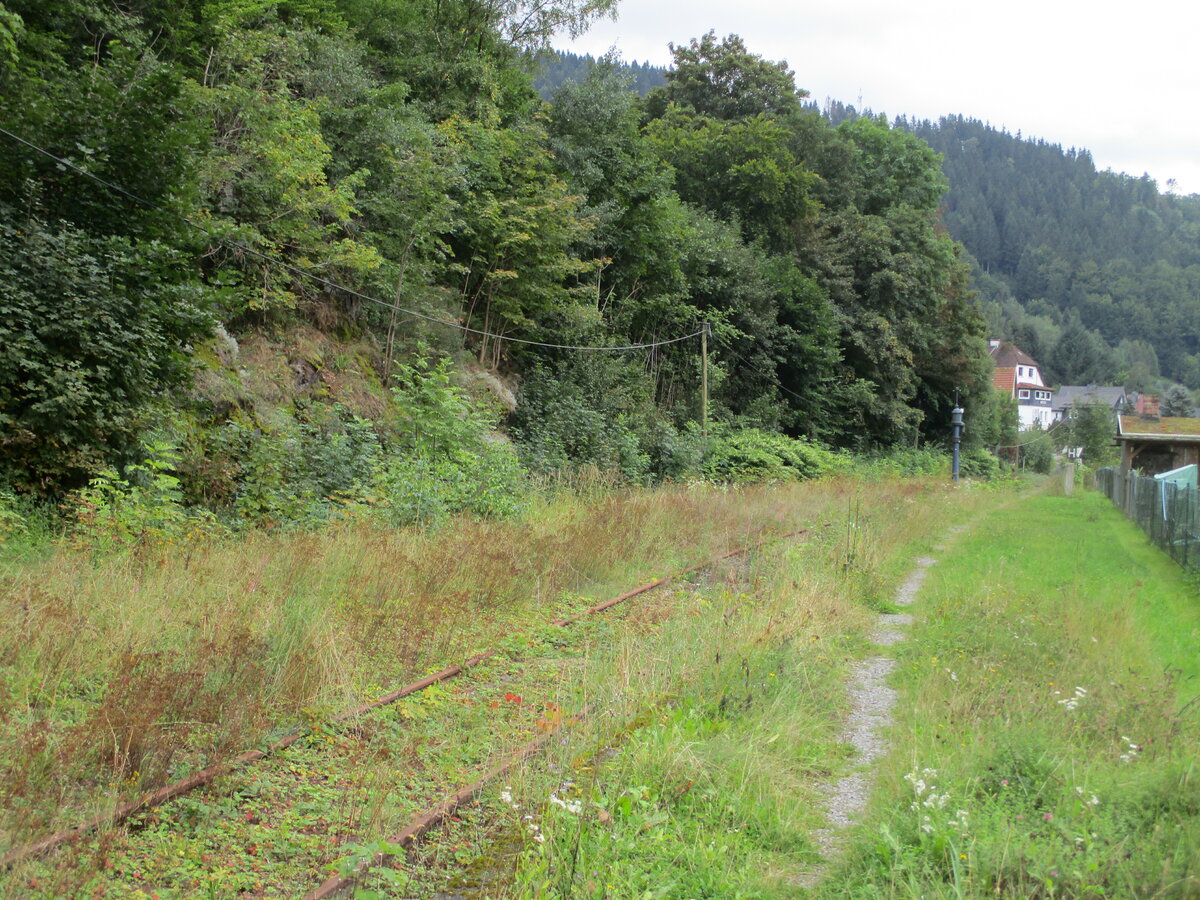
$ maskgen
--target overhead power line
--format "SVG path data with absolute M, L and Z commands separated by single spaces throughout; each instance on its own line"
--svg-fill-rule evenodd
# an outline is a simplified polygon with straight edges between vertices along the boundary
M 382 300 L 280 260 L 240 242 L 223 237 L 182 215 L 175 213 L 120 186 L 108 181 L 0 126 L 0 134 L 93 181 L 150 209 L 173 217 L 211 239 L 263 260 L 292 274 L 328 288 L 426 322 L 456 329 L 465 333 L 523 345 L 573 351 L 597 351 L 614 352 L 651 349 L 693 339 L 703 334 L 703 328 L 682 336 L 654 342 L 610 346 L 572 345 L 538 341 L 497 334 L 435 317 Z

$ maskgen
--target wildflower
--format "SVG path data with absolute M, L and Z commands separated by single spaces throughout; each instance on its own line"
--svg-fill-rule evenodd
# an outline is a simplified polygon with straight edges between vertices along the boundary
M 1046 812 L 1043 816 L 1043 820 L 1046 821 L 1051 821 L 1052 819 L 1052 814 L 1048 812 Z
M 560 806 L 569 812 L 578 815 L 581 811 L 582 805 L 579 801 L 565 800 L 552 793 L 549 798 L 549 802 Z
M 1126 751 L 1119 755 L 1120 760 L 1125 763 L 1130 763 L 1136 758 L 1141 749 L 1139 745 L 1133 742 L 1126 736 L 1121 736 L 1121 739 L 1126 742 L 1127 747 Z
M 1086 697 L 1087 691 L 1085 688 L 1077 686 L 1072 696 L 1063 700 L 1056 701 L 1060 704 L 1064 706 L 1068 711 L 1072 711 L 1077 708 L 1081 701 Z

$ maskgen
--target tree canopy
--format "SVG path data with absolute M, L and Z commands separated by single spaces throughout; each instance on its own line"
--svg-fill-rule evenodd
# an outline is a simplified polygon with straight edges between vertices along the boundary
M 711 326 L 712 417 L 861 448 L 939 438 L 956 389 L 967 402 L 990 403 L 982 321 L 967 289 L 968 265 L 939 222 L 940 158 L 912 134 L 871 118 L 834 126 L 806 107 L 788 64 L 755 55 L 738 36 L 708 34 L 676 46 L 665 84 L 641 98 L 616 60 L 602 60 L 543 102 L 533 90 L 534 53 L 557 31 L 576 32 L 615 8 L 612 0 L 143 0 L 136 2 L 7 0 L 0 8 L 0 120 L 50 157 L 8 138 L 0 139 L 0 385 L 0 438 L 12 462 L 1 476 L 29 490 L 78 488 L 98 468 L 135 455 L 151 421 L 171 422 L 164 410 L 198 402 L 188 364 L 213 334 L 318 327 L 376 345 L 373 377 L 387 385 L 420 341 L 444 352 L 469 351 L 484 368 L 522 379 L 513 427 L 544 460 L 595 454 L 636 478 L 670 474 L 698 416 L 700 360 L 694 340 L 601 360 L 562 347 L 651 344 Z M 247 429 L 222 434 L 179 426 L 174 431 L 187 459 L 248 446 Z M 309 405 L 294 414 L 368 448 L 351 416 Z M 244 415 L 265 436 L 272 427 L 251 410 Z M 218 404 L 207 427 L 226 428 Z M 215 493 L 184 484 L 189 496 Z

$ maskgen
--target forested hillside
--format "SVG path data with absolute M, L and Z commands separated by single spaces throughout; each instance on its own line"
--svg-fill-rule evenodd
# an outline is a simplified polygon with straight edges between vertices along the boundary
M 972 441 L 996 438 L 982 322 L 967 291 L 968 269 L 936 215 L 945 186 L 935 153 L 908 132 L 865 118 L 835 127 L 807 108 L 787 66 L 758 58 L 738 38 L 707 35 L 680 46 L 666 84 L 640 99 L 621 71 L 602 63 L 543 103 L 534 90 L 531 57 L 556 30 L 584 28 L 614 0 L 195 0 L 112 2 L 5 0 L 0 9 L 0 424 L 1 480 L 18 492 L 56 496 L 88 485 L 93 510 L 132 485 L 232 519 L 269 523 L 308 517 L 350 501 L 390 505 L 398 517 L 420 516 L 429 505 L 495 512 L 520 474 L 594 466 L 633 481 L 736 469 L 763 446 L 730 450 L 746 426 L 783 433 L 859 450 L 942 437 L 956 388 L 974 411 Z M 700 440 L 701 327 L 711 326 L 709 382 L 716 440 Z
M 535 88 L 544 99 L 552 100 L 555 93 L 568 83 L 579 84 L 586 80 L 588 73 L 598 60 L 589 54 L 580 55 L 568 51 L 552 50 L 537 54 L 535 62 Z M 616 61 L 616 65 L 626 77 L 630 89 L 643 96 L 653 89 L 666 84 L 666 69 L 635 60 L 631 62 Z
M 1069 383 L 1124 381 L 1131 389 L 1153 389 L 1158 376 L 1200 388 L 1200 197 L 1160 194 L 1152 178 L 1098 171 L 1089 153 L 1003 132 L 978 121 L 959 116 L 915 123 L 900 121 L 940 153 L 950 188 L 945 198 L 944 223 L 979 263 L 977 278 L 989 317 L 1001 331 L 1050 368 L 1053 379 Z

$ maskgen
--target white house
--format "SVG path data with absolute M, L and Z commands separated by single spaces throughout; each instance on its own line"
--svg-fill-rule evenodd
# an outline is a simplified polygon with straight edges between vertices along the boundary
M 1034 427 L 1048 428 L 1054 420 L 1052 406 L 1052 392 L 1043 380 L 1038 363 L 1010 342 L 993 340 L 988 345 L 994 363 L 993 384 L 996 389 L 1018 401 L 1018 429 L 1025 430 Z

